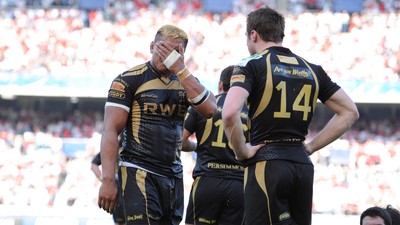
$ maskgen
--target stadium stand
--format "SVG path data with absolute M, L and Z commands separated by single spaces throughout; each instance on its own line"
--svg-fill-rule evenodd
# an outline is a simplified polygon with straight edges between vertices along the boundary
M 165 23 L 174 22 L 189 32 L 190 40 L 186 55 L 189 67 L 209 89 L 214 91 L 221 66 L 232 64 L 246 56 L 244 29 L 245 12 L 265 3 L 283 7 L 279 1 L 233 1 L 232 12 L 212 13 L 202 10 L 201 1 L 148 1 L 138 0 L 132 1 L 114 0 L 102 10 L 82 10 L 77 1 L 2 0 L 0 13 L 0 224 L 16 224 L 18 219 L 23 225 L 42 224 L 57 218 L 70 207 L 88 210 L 85 220 L 101 224 L 102 219 L 112 219 L 97 209 L 97 192 L 99 184 L 89 169 L 91 157 L 99 151 L 98 147 L 102 123 L 104 102 L 110 81 L 117 73 L 149 58 L 149 47 L 141 45 L 153 37 L 156 28 Z M 360 121 L 339 140 L 311 157 L 315 164 L 315 182 L 314 211 L 317 222 L 321 215 L 356 215 L 371 205 L 384 205 L 389 203 L 396 208 L 400 208 L 400 120 L 400 13 L 400 1 L 364 1 L 362 13 L 333 12 L 328 1 L 308 1 L 292 0 L 287 6 L 287 35 L 285 41 L 296 52 L 317 63 L 324 65 L 331 77 L 346 89 L 356 101 L 361 113 Z M 316 119 L 310 131 L 309 136 L 328 118 L 323 106 L 318 104 Z M 191 165 L 193 158 L 185 154 L 185 164 Z M 187 182 L 191 181 L 190 170 L 185 172 Z M 72 217 L 66 224 L 78 224 Z M 41 215 L 41 220 L 33 219 L 34 215 Z

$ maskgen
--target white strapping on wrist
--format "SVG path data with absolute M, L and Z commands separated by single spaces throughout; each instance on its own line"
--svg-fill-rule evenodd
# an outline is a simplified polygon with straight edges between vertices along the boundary
M 209 89 L 208 91 L 205 87 L 205 90 L 200 94 L 194 98 L 193 99 L 189 99 L 189 103 L 190 102 L 195 106 L 199 105 L 205 101 L 208 97 L 210 94 Z
M 167 57 L 163 62 L 164 64 L 167 68 L 168 69 L 180 58 L 180 54 L 175 50 L 173 50 Z
M 188 77 L 189 75 L 190 77 L 190 72 L 188 71 L 186 67 L 180 71 L 176 74 L 179 80 L 182 81 Z

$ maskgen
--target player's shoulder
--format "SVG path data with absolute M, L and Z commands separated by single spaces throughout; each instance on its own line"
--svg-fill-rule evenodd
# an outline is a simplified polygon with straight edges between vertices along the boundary
M 254 60 L 258 60 L 258 59 L 262 58 L 263 55 L 261 54 L 254 54 L 246 58 L 240 60 L 236 65 L 237 66 L 244 67 L 250 62 Z
M 121 74 L 121 77 L 128 77 L 141 75 L 148 71 L 149 69 L 149 67 L 147 63 L 143 63 L 133 67 L 127 70 Z

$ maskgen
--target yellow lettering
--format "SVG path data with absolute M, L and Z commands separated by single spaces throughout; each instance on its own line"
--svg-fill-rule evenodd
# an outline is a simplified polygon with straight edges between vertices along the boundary
M 244 171 L 244 167 L 240 165 L 228 164 L 226 164 L 212 163 L 211 162 L 207 164 L 207 167 L 211 169 L 220 169 L 231 170 Z
M 143 220 L 143 215 L 141 214 L 139 215 L 127 216 L 127 221 L 130 221 Z
M 157 108 L 158 108 L 156 103 L 144 103 L 144 110 L 145 112 L 156 113 Z
M 210 220 L 208 220 L 204 218 L 199 218 L 199 222 L 210 224 L 211 224 Z
M 177 112 L 178 116 L 184 117 L 187 111 L 187 108 L 183 105 L 179 105 L 178 108 L 178 114 Z
M 292 71 L 290 70 L 284 70 L 284 74 L 288 74 L 291 75 L 292 73 Z
M 164 116 L 165 114 L 169 115 L 173 115 L 172 114 L 175 109 L 176 105 L 174 104 L 172 105 L 172 109 L 171 109 L 170 105 L 163 105 L 161 104 L 160 106 L 161 112 Z
M 178 116 L 184 117 L 187 111 L 187 109 L 185 105 L 178 105 L 174 104 L 171 106 L 172 105 L 168 105 L 153 103 L 144 103 L 143 111 L 150 114 L 155 114 L 159 113 L 163 115 L 170 115 L 170 116 L 174 114 L 174 112 L 177 113 Z
M 293 75 L 296 76 L 308 77 L 309 75 L 307 71 L 303 70 L 299 71 L 301 70 L 293 69 Z
M 281 72 L 282 70 L 282 69 L 276 66 L 277 67 L 275 67 L 273 72 Z

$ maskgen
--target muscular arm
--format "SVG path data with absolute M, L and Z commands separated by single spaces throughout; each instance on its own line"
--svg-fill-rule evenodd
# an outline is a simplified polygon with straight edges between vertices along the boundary
M 188 99 L 192 99 L 201 94 L 206 88 L 192 75 L 180 82 L 185 89 L 187 93 Z M 210 118 L 215 114 L 216 110 L 216 100 L 214 94 L 210 91 L 209 90 L 209 95 L 207 99 L 202 103 L 198 105 L 197 106 L 193 105 L 200 114 L 207 118 Z
M 240 116 L 241 110 L 248 96 L 248 92 L 244 89 L 239 87 L 231 87 L 228 92 L 224 105 L 222 112 L 222 118 L 225 129 L 226 136 L 232 145 L 237 159 L 239 160 L 251 158 L 252 156 L 249 151 L 243 138 L 244 134 L 242 126 L 241 118 Z
M 182 151 L 186 152 L 190 152 L 195 150 L 197 146 L 197 144 L 193 142 L 189 139 L 192 134 L 188 130 L 184 129 L 183 134 Z
M 185 73 L 182 74 L 182 76 L 179 76 L 179 72 L 183 71 L 186 67 L 184 61 L 184 50 L 181 45 L 179 48 L 179 54 L 182 56 L 168 69 L 173 73 L 178 75 L 180 81 L 186 92 L 189 99 L 193 99 L 200 95 L 206 88 L 186 69 Z M 211 118 L 215 114 L 217 109 L 215 95 L 209 90 L 209 96 L 205 101 L 198 105 L 193 105 L 198 112 L 202 115 L 207 118 Z M 174 51 L 173 47 L 165 43 L 161 42 L 157 42 L 155 48 L 157 53 L 163 61 L 172 51 Z
M 332 111 L 335 113 L 334 115 L 325 126 L 310 142 L 306 144 L 306 149 L 310 155 L 331 143 L 342 135 L 358 120 L 359 116 L 358 110 L 356 106 L 349 96 L 345 93 L 343 89 L 339 89 L 336 93 L 331 96 L 324 104 Z
M 103 181 L 99 193 L 99 197 L 98 201 L 99 207 L 112 214 L 112 212 L 116 204 L 117 196 L 117 189 L 115 175 L 115 168 L 117 167 L 117 163 L 119 148 L 119 142 L 118 137 L 125 125 L 127 121 L 128 116 L 128 112 L 124 109 L 117 107 L 109 106 L 105 108 L 104 123 L 104 128 L 102 136 L 100 150 L 102 165 Z
M 99 165 L 92 163 L 91 165 L 91 169 L 92 171 L 99 180 L 102 181 L 103 177 L 102 179 L 102 173 L 99 167 Z
M 104 124 L 104 128 L 102 137 L 101 142 L 100 153 L 101 151 L 102 167 L 103 177 L 104 181 L 108 180 L 115 181 L 115 169 L 117 166 L 119 147 L 119 141 L 118 137 L 127 122 L 128 112 L 122 108 L 116 107 L 105 107 Z

